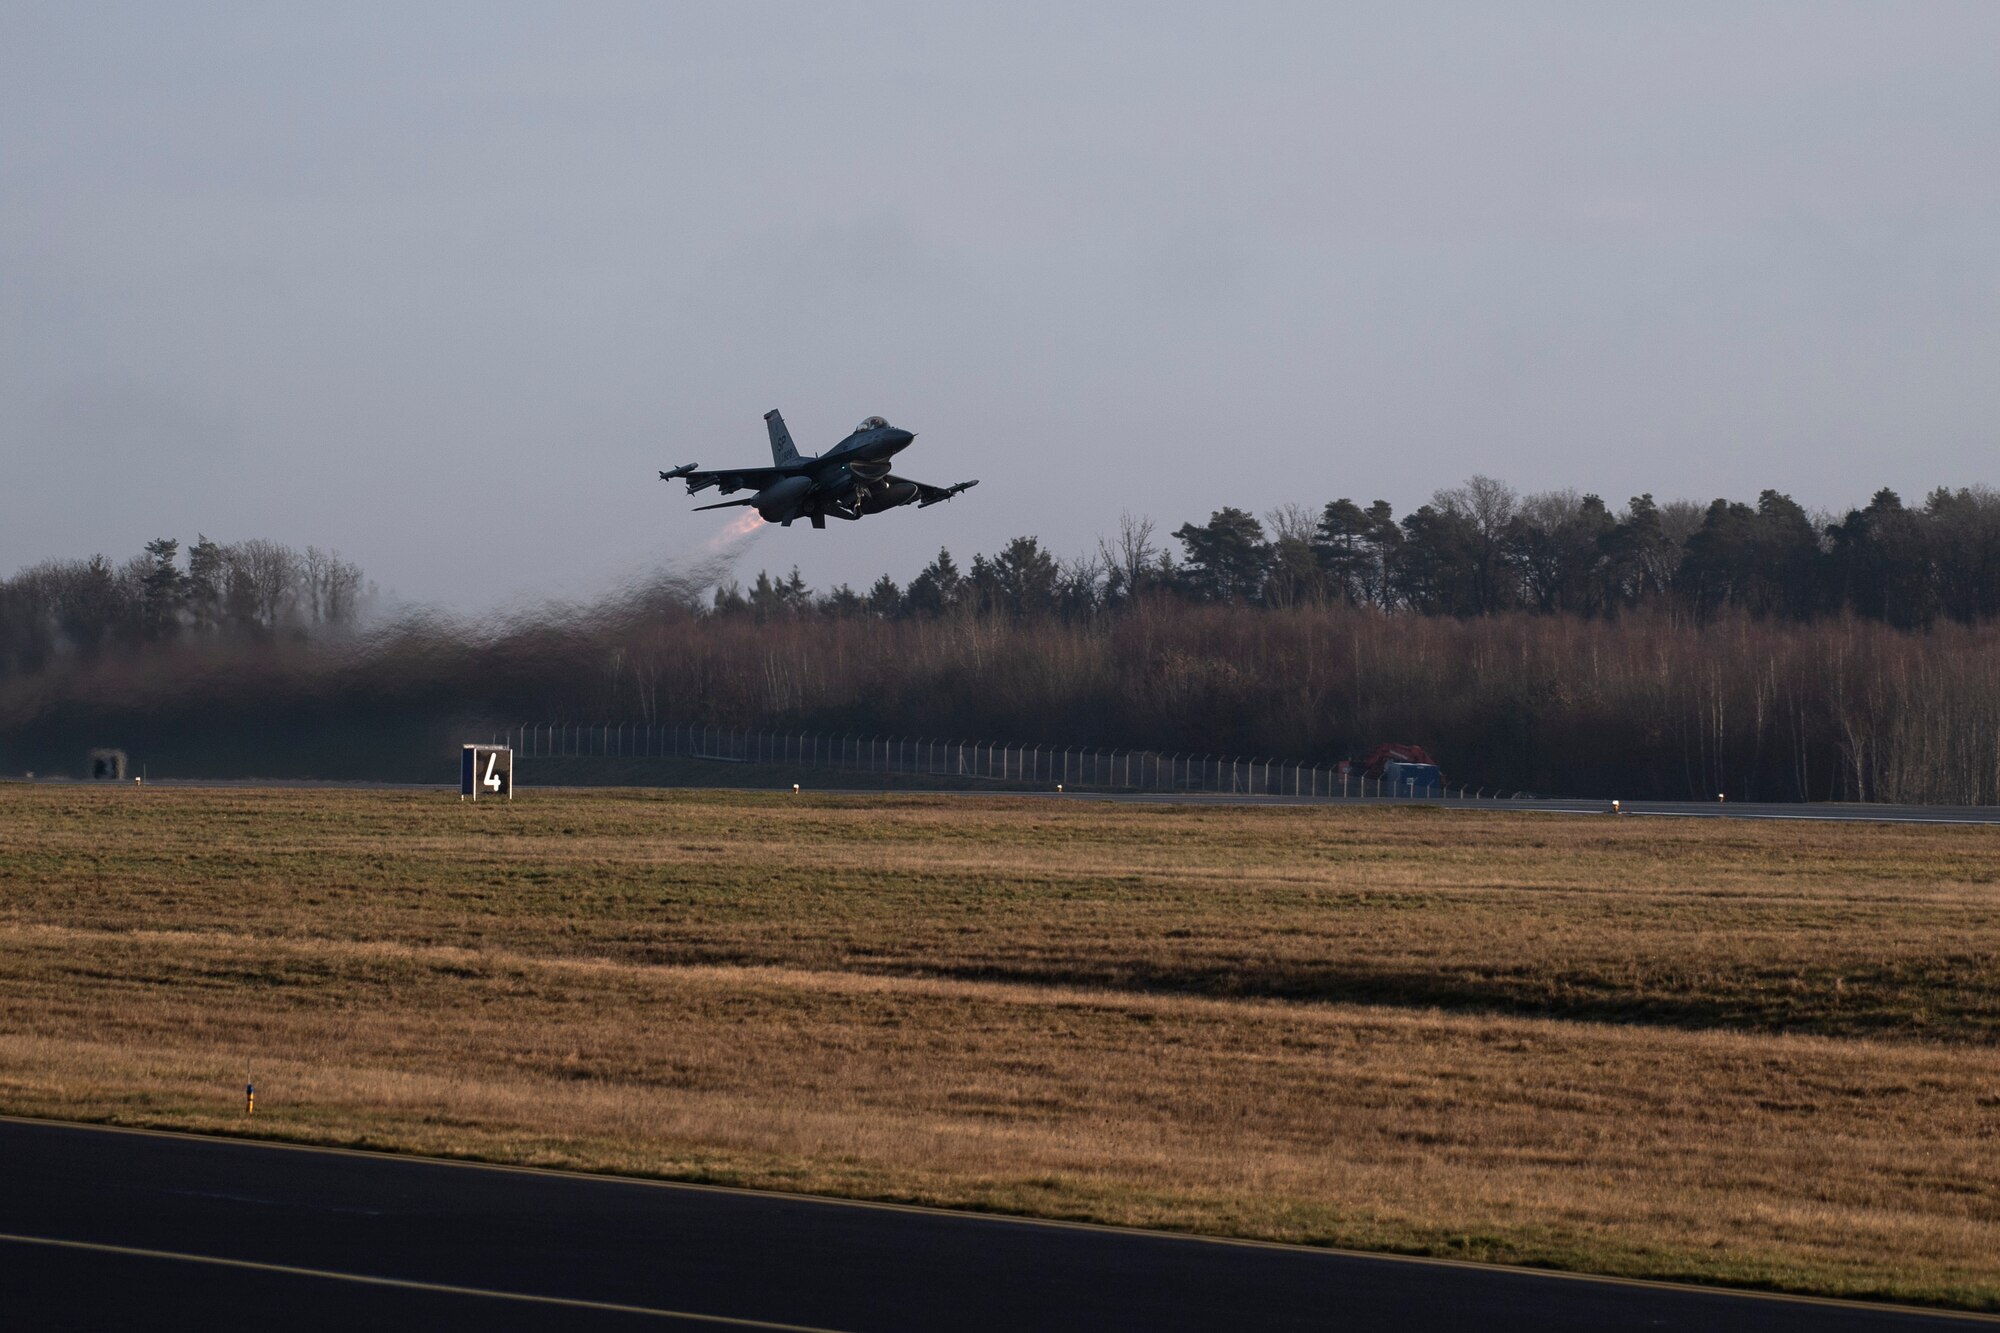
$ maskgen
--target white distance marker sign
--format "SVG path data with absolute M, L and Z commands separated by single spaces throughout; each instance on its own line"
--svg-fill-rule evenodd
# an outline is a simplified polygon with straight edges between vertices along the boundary
M 476 800 L 482 797 L 511 799 L 513 788 L 513 753 L 511 747 L 492 745 L 464 744 L 461 753 L 461 797 Z

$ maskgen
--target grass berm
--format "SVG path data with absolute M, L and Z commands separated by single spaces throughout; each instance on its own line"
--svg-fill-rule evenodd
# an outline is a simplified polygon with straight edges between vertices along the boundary
M 825 797 L 735 792 L 527 791 L 513 803 L 464 804 L 440 792 L 133 788 L 0 784 L 0 1109 L 1460 1257 L 2000 1310 L 2000 829 L 1668 820 L 1390 808 L 1184 808 L 1004 797 Z M 260 1088 L 255 1121 L 240 1114 L 246 1070 Z

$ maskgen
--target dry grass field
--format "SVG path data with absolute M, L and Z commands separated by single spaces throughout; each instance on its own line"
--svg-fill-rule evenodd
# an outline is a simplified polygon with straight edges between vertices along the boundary
M 1595 818 L 1396 809 L 1176 809 L 1006 798 L 814 798 L 743 793 L 527 792 L 510 807 L 418 792 L 121 789 L 0 785 L 0 1110 L 236 1132 L 1597 1270 L 2000 1308 L 2000 830 Z M 245 1071 L 260 1085 L 256 1121 L 240 1118 Z

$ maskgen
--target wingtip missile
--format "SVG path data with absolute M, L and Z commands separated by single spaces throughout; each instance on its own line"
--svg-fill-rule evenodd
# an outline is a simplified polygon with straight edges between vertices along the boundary
M 671 469 L 659 471 L 659 475 L 662 480 L 669 480 L 686 477 L 698 467 L 698 463 L 691 463 Z
M 926 507 L 931 504 L 946 501 L 980 483 L 976 480 L 961 482 L 942 489 L 940 493 L 933 494 L 919 502 L 918 508 Z

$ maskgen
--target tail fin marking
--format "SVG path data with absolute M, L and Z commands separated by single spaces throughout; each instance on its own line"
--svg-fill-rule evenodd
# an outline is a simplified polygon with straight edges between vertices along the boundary
M 780 412 L 775 409 L 765 414 L 772 451 L 774 465 L 781 468 L 801 461 Z

